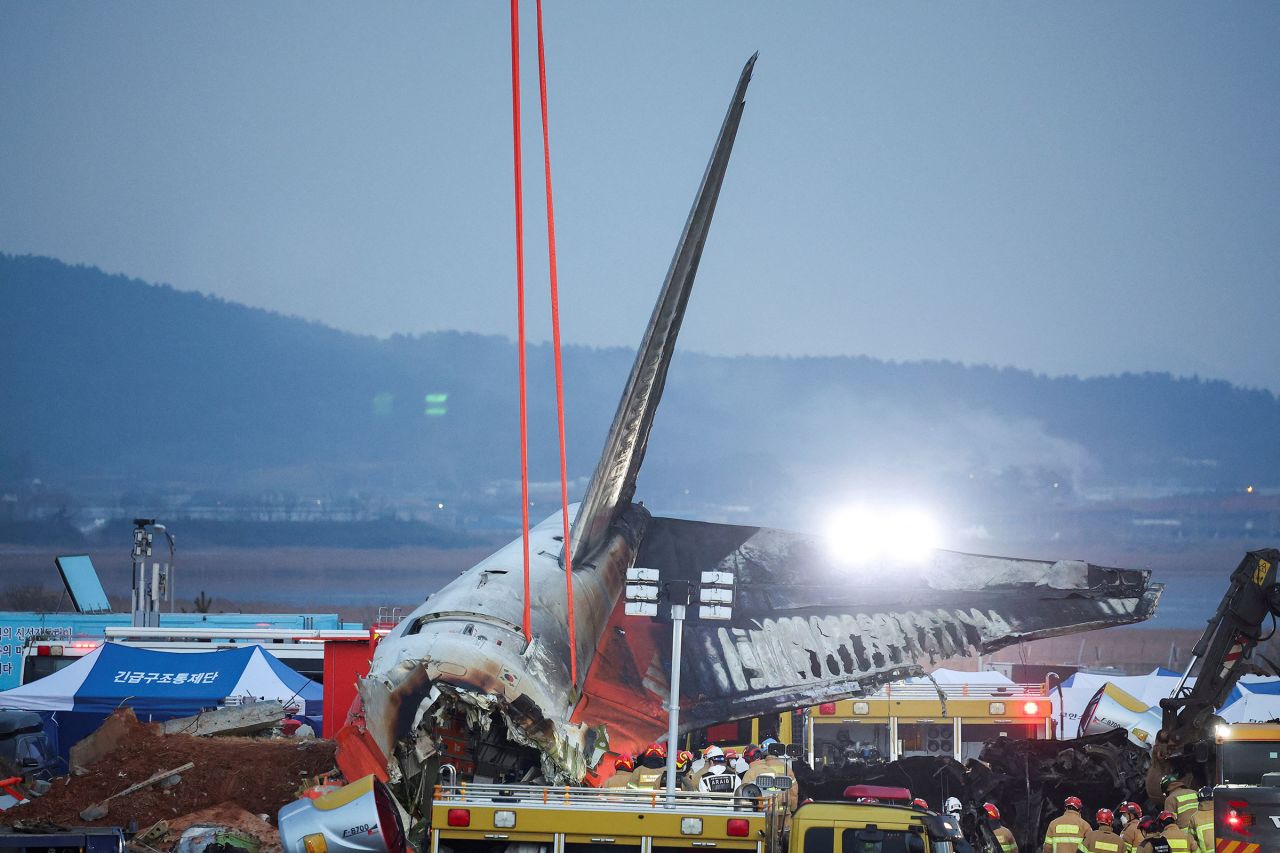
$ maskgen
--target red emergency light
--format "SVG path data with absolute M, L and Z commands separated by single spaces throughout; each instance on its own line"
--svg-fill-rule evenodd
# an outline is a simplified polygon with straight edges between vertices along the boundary
M 740 818 L 732 818 L 727 820 L 726 829 L 726 835 L 733 837 L 747 837 L 749 834 L 749 820 Z
M 821 715 L 835 715 L 837 710 L 836 703 L 832 702 L 833 703 L 823 703 L 818 706 L 818 713 Z
M 453 827 L 468 827 L 470 823 L 470 813 L 469 809 L 453 808 L 448 810 L 447 815 L 447 825 Z
M 1033 701 L 1028 701 L 1023 703 L 1022 708 L 1023 714 L 1027 716 L 1036 716 L 1041 714 L 1041 707 L 1040 703 Z

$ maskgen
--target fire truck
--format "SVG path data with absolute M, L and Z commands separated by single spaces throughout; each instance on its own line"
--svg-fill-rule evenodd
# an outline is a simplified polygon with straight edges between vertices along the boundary
M 762 797 L 759 789 L 746 784 L 733 794 L 720 794 L 620 788 L 606 789 L 456 783 L 437 786 L 431 810 L 432 818 L 422 853 L 508 853 L 516 849 L 533 853 L 682 853 L 705 849 L 759 853 L 821 853 L 874 851 L 878 853 L 950 853 L 967 849 L 956 820 L 902 803 L 807 802 L 788 815 L 777 797 Z

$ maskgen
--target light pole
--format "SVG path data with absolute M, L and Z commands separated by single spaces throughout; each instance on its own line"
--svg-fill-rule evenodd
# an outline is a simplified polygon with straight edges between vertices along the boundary
M 659 598 L 665 598 L 670 605 L 672 628 L 671 670 L 668 703 L 668 723 L 665 791 L 669 802 L 674 803 L 678 741 L 683 624 L 688 606 L 692 603 L 694 587 L 698 586 L 699 620 L 729 620 L 732 614 L 734 576 L 731 572 L 715 571 L 702 572 L 700 585 L 684 579 L 660 583 L 658 569 L 632 567 L 627 570 L 626 600 L 624 611 L 626 615 L 657 617 Z

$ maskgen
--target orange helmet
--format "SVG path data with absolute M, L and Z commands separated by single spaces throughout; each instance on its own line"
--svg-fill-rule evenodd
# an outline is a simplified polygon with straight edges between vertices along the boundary
M 635 758 L 629 754 L 620 754 L 615 760 L 614 765 L 615 771 L 633 771 L 635 768 Z
M 728 761 L 733 762 L 738 758 L 738 754 L 735 750 L 731 749 L 724 750 L 724 755 Z
M 689 768 L 693 761 L 693 753 L 687 750 L 681 750 L 677 753 L 676 760 L 676 770 L 682 772 Z
M 1064 808 L 1079 811 L 1082 807 L 1082 802 L 1077 796 L 1068 796 L 1064 802 Z
M 988 817 L 995 820 L 1000 820 L 1000 812 L 995 804 L 988 802 L 983 804 L 983 810 Z
M 1113 824 L 1115 820 L 1114 813 L 1109 809 L 1104 808 L 1098 810 L 1096 814 L 1096 822 L 1099 828 Z

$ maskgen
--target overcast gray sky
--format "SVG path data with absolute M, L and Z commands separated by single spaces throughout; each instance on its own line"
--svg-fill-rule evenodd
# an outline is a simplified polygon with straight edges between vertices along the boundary
M 1089 375 L 1139 369 L 1194 373 L 1280 390 L 1280 48 L 1278 3 L 573 3 L 545 0 L 565 340 L 601 346 L 638 341 L 742 62 L 756 49 L 762 54 L 681 342 L 684 348 L 713 353 L 862 354 L 891 359 L 941 358 Z M 0 26 L 0 251 L 47 255 L 378 335 L 452 328 L 515 335 L 508 28 L 506 3 L 1 2 Z M 531 334 L 548 335 L 532 2 L 525 3 L 525 151 Z

